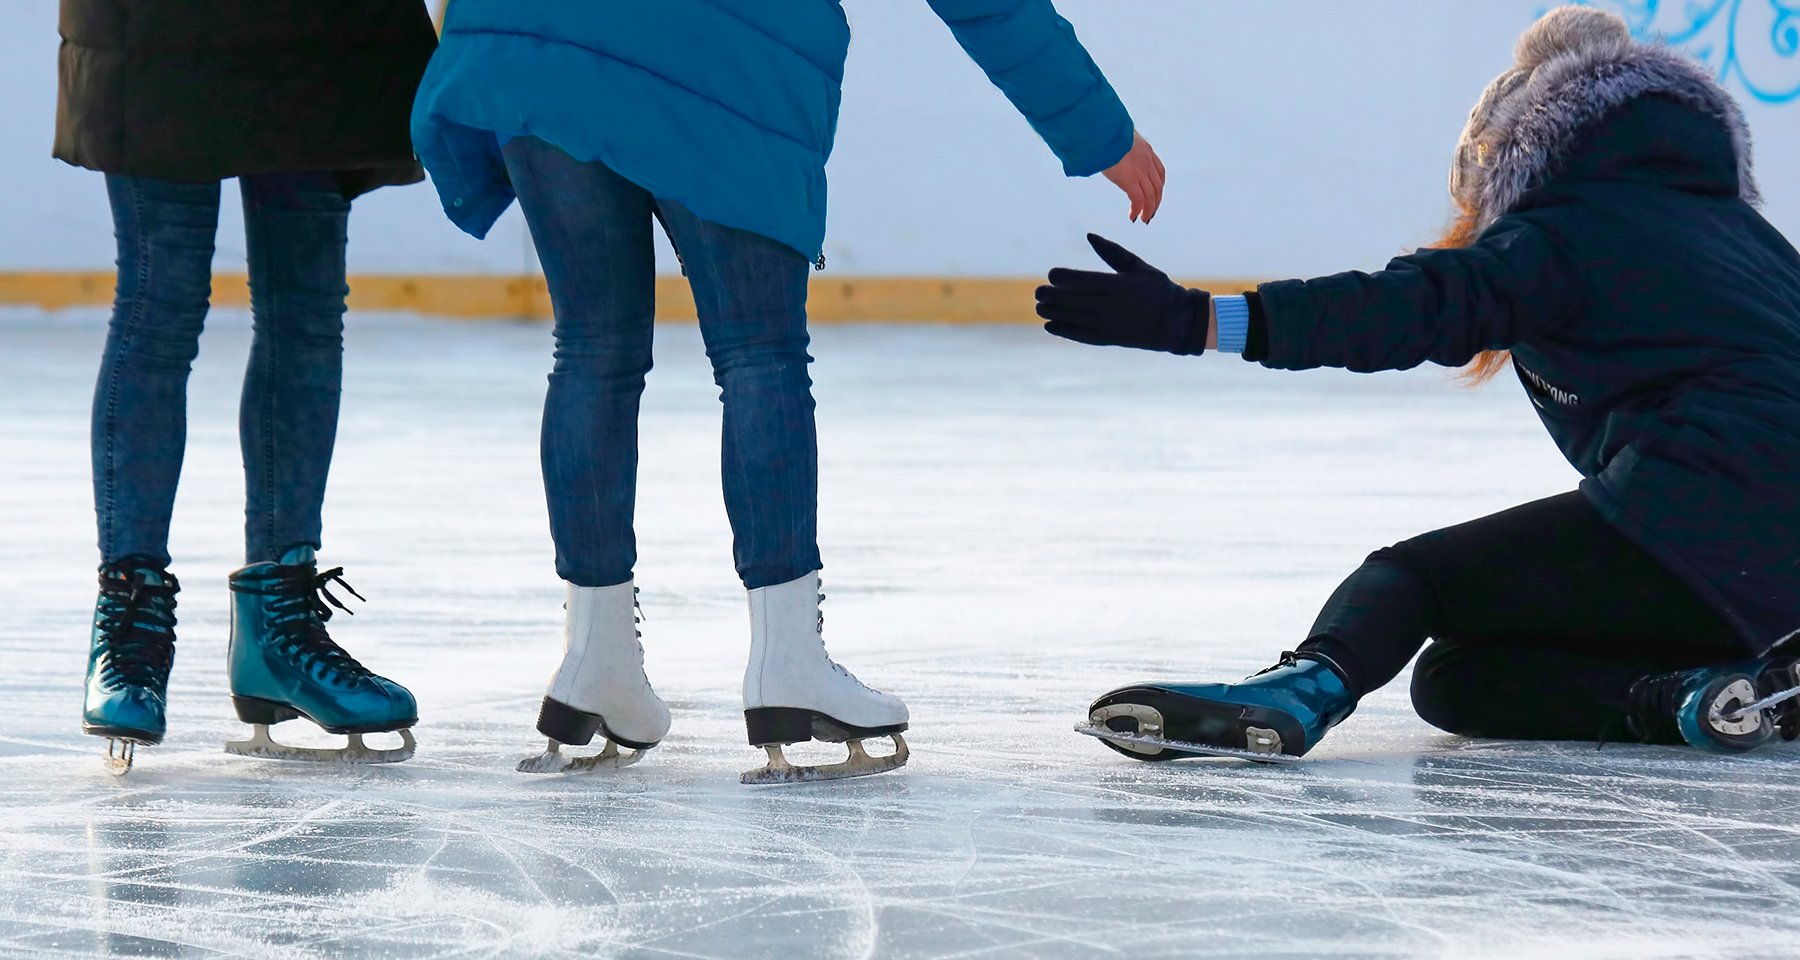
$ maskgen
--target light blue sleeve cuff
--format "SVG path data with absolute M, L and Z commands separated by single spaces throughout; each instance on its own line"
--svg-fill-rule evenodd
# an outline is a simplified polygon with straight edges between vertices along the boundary
M 1217 348 L 1218 352 L 1242 354 L 1247 346 L 1250 318 L 1250 313 L 1247 298 L 1241 295 L 1213 297 L 1217 320 Z

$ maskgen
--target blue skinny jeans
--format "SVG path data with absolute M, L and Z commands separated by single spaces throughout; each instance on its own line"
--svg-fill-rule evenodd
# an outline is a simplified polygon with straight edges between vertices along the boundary
M 521 137 L 504 145 L 506 165 L 541 259 L 555 315 L 555 350 L 542 427 L 541 458 L 559 576 L 579 586 L 611 586 L 631 579 L 636 558 L 634 526 L 640 398 L 652 363 L 655 273 L 652 226 L 659 219 L 682 260 L 697 303 L 700 328 L 723 404 L 722 489 L 733 533 L 735 568 L 747 589 L 783 583 L 820 569 L 816 530 L 818 458 L 806 323 L 808 261 L 800 253 L 766 237 L 701 220 L 677 202 L 660 199 L 598 162 L 581 162 L 537 138 Z
M 254 332 L 240 406 L 240 437 L 246 480 L 246 563 L 274 560 L 292 546 L 320 546 L 322 505 L 339 414 L 346 285 L 345 246 L 349 207 L 330 173 L 276 173 L 241 178 Z M 117 289 L 92 411 L 93 480 L 100 549 L 106 564 L 138 554 L 166 567 L 171 516 L 184 455 L 187 426 L 187 383 L 208 309 L 221 190 L 219 181 L 194 183 L 109 175 L 107 181 L 118 247 Z

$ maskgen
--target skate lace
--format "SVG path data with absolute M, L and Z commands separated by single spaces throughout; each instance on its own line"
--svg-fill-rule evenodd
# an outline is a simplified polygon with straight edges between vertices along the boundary
M 1604 726 L 1597 738 L 1599 747 L 1621 736 L 1644 743 L 1680 737 L 1677 715 L 1683 678 L 1679 672 L 1645 676 L 1634 682 L 1627 692 L 1626 709 L 1620 717 Z
M 1294 651 L 1283 651 L 1275 664 L 1265 668 L 1252 675 L 1252 677 L 1264 675 L 1286 667 L 1295 666 L 1299 662 L 1297 655 Z
M 841 664 L 831 657 L 828 650 L 825 655 L 826 660 L 834 671 L 852 682 L 865 691 L 876 692 Z M 824 647 L 823 632 L 824 620 L 823 605 L 827 596 L 821 591 L 817 596 L 821 609 L 817 616 L 816 629 L 821 647 Z
M 634 641 L 640 664 L 643 660 L 644 654 L 642 625 L 647 622 L 647 618 L 639 598 L 641 590 L 633 586 L 633 607 Z M 647 686 L 649 682 L 646 672 L 644 678 L 644 682 Z
M 173 663 L 176 624 L 175 607 L 179 584 L 174 576 L 160 570 L 163 584 L 148 584 L 142 567 L 151 565 L 134 557 L 102 568 L 100 580 L 101 594 L 95 610 L 99 642 L 106 655 L 101 677 L 108 686 L 155 686 L 166 682 Z
M 334 581 L 358 600 L 367 600 L 343 578 L 341 567 L 320 572 L 314 565 L 278 566 L 276 577 L 258 581 L 232 583 L 232 591 L 269 597 L 270 623 L 278 638 L 277 648 L 282 654 L 299 662 L 325 682 L 337 680 L 358 684 L 368 681 L 374 675 L 332 639 L 326 626 L 335 609 L 354 615 L 328 588 Z

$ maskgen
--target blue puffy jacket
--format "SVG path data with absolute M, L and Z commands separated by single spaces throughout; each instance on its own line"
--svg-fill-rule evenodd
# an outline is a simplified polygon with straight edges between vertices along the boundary
M 497 145 L 506 137 L 532 134 L 583 160 L 599 160 L 660 198 L 679 201 L 703 219 L 769 236 L 813 258 L 822 251 L 826 213 L 825 163 L 832 149 L 850 31 L 838 0 L 456 0 L 450 7 L 441 44 L 423 80 L 412 118 L 415 149 L 432 176 L 451 219 L 462 229 L 481 237 L 514 199 Z M 927 0 L 965 49 L 1057 154 L 1070 176 L 1090 176 L 1120 161 L 1133 143 L 1133 121 L 1113 90 L 1049 0 Z

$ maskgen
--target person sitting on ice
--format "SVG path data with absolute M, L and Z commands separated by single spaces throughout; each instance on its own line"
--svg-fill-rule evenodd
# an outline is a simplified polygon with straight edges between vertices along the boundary
M 1330 598 L 1305 641 L 1267 670 L 1239 683 L 1145 682 L 1116 689 L 1092 703 L 1089 731 L 1127 755 L 1147 760 L 1236 752 L 1267 759 L 1305 755 L 1369 693 L 1392 681 L 1430 639 L 1413 675 L 1412 702 L 1424 720 L 1456 735 L 1529 740 L 1623 739 L 1740 752 L 1800 732 L 1800 700 L 1777 701 L 1796 687 L 1800 621 L 1800 254 L 1759 214 L 1746 123 L 1734 100 L 1700 67 L 1664 46 L 1635 42 L 1620 17 L 1575 6 L 1551 11 L 1518 42 L 1517 65 L 1491 84 L 1473 111 L 1455 156 L 1450 187 L 1463 218 L 1444 247 L 1393 260 L 1384 271 L 1271 283 L 1230 298 L 1181 287 L 1119 246 L 1089 237 L 1113 272 L 1054 271 L 1036 296 L 1048 332 L 1081 342 L 1197 355 L 1210 346 L 1283 371 L 1332 366 L 1363 372 L 1410 368 L 1429 360 L 1488 379 L 1510 362 L 1552 438 L 1584 478 L 1577 490 L 1377 550 Z

